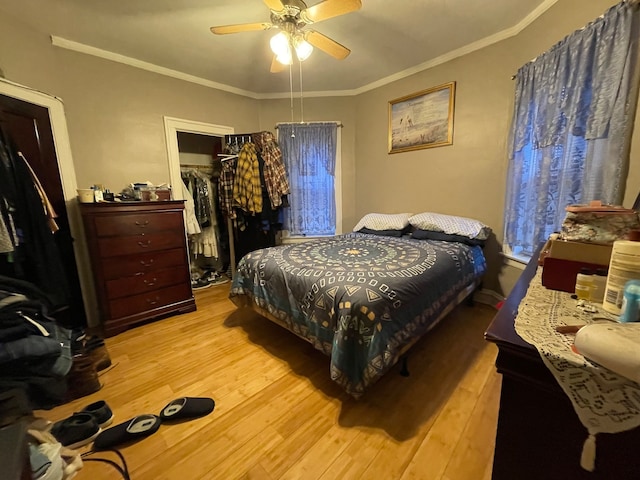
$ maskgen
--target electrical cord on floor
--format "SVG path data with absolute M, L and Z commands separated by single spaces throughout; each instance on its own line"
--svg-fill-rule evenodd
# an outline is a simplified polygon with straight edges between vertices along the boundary
M 124 457 L 118 450 L 113 449 L 103 450 L 106 451 L 110 451 L 115 453 L 119 457 L 122 462 L 122 466 L 116 462 L 112 460 L 105 458 L 97 457 L 93 458 L 89 457 L 97 453 L 101 453 L 103 451 L 90 451 L 86 452 L 81 455 L 83 461 L 90 461 L 106 463 L 112 465 L 121 475 L 124 480 L 130 480 L 128 468 L 126 461 Z

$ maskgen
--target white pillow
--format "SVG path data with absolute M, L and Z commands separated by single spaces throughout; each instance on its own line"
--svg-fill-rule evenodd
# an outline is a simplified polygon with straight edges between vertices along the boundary
M 373 230 L 401 230 L 405 228 L 409 225 L 409 221 L 410 213 L 391 214 L 371 213 L 364 216 L 356 225 L 353 229 L 355 233 L 363 228 L 367 228 Z
M 441 232 L 469 237 L 470 239 L 486 240 L 491 232 L 491 229 L 478 220 L 462 217 L 441 214 L 429 212 L 424 212 L 411 216 L 409 219 L 410 224 L 415 228 L 423 230 Z

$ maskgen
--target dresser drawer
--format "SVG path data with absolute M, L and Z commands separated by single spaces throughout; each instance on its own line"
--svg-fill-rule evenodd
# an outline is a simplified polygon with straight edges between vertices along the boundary
M 133 256 L 111 257 L 101 262 L 102 269 L 102 273 L 104 280 L 110 280 L 122 277 L 126 277 L 138 274 L 143 274 L 152 272 L 169 267 L 181 266 L 187 269 L 187 261 L 186 254 L 183 248 L 179 248 L 166 251 L 154 251 Z
M 148 292 L 179 283 L 183 283 L 189 280 L 188 270 L 181 266 L 179 267 L 168 268 L 146 273 L 142 273 L 127 277 L 110 280 L 106 282 L 106 286 L 107 298 L 112 299 Z
M 129 235 L 133 235 L 145 233 L 153 233 L 162 232 L 170 230 L 183 229 L 183 217 L 181 212 L 164 212 L 160 213 L 148 213 L 126 214 L 115 216 L 96 216 L 94 220 L 95 229 L 97 237 L 103 237 Z
M 125 255 L 137 255 L 143 253 L 154 251 L 177 248 L 185 248 L 185 238 L 184 231 L 168 231 L 164 233 L 141 234 L 141 235 L 118 237 L 103 237 L 98 240 L 98 246 L 101 258 Z
M 188 299 L 192 297 L 190 283 L 185 282 L 183 283 L 145 293 L 121 298 L 109 301 L 110 318 L 115 319 L 153 310 L 159 308 Z

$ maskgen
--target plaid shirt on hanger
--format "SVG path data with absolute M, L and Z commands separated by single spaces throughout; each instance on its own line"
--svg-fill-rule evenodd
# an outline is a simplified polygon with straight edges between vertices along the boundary
M 265 131 L 253 135 L 253 139 L 257 146 L 264 161 L 264 166 L 263 173 L 272 208 L 275 209 L 282 205 L 282 196 L 290 193 L 290 189 L 286 172 L 282 158 L 282 153 L 272 133 Z
M 233 208 L 233 189 L 236 165 L 236 159 L 222 161 L 222 168 L 218 183 L 218 195 L 221 212 L 228 218 L 234 219 L 236 218 L 236 214 Z
M 237 207 L 250 214 L 261 213 L 263 208 L 262 201 L 262 191 L 259 166 L 255 144 L 251 143 L 245 143 L 242 148 L 239 154 L 233 186 L 233 206 Z

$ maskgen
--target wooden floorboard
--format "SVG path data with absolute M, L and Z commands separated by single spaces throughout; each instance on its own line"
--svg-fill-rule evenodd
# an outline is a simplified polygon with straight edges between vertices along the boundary
M 247 479 L 264 480 L 293 479 L 363 479 L 477 480 L 490 478 L 501 380 L 495 370 L 496 347 L 482 338 L 496 310 L 483 305 L 460 305 L 438 326 L 411 349 L 408 361 L 410 377 L 401 376 L 399 365 L 368 390 L 362 399 L 354 400 L 329 378 L 329 359 L 307 343 L 248 309 L 237 309 L 228 299 L 229 284 L 224 284 L 196 292 L 197 311 L 141 325 L 106 341 L 114 365 L 100 375 L 103 388 L 94 394 L 36 414 L 51 421 L 59 420 L 95 401 L 104 399 L 115 413 L 115 425 L 142 413 L 158 414 L 169 401 L 182 396 L 204 396 L 216 399 L 215 412 L 203 418 L 174 424 L 163 424 L 155 434 L 121 449 L 127 461 L 132 479 L 145 480 Z M 116 470 L 105 464 L 87 461 L 77 478 L 97 480 L 118 478 Z

